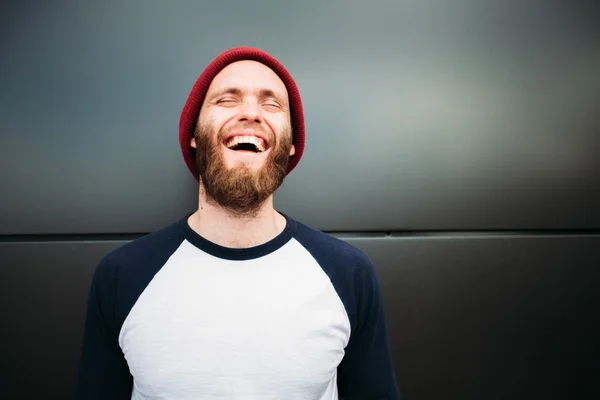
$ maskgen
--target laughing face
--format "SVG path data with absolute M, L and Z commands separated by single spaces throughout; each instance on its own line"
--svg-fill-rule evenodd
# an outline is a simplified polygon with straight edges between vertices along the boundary
M 196 148 L 196 161 L 200 174 L 200 182 L 205 192 L 207 201 L 224 208 L 239 216 L 253 216 L 282 183 L 286 175 L 289 158 L 295 151 L 292 141 L 291 122 L 287 90 L 280 78 L 269 67 L 254 61 L 240 61 L 228 65 L 213 80 L 208 90 L 199 116 L 196 130 L 190 146 Z

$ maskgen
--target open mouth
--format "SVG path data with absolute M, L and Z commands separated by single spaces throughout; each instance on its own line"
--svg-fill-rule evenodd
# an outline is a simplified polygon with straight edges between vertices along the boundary
M 224 144 L 228 148 L 234 151 L 245 152 L 262 153 L 268 149 L 268 144 L 262 139 L 256 136 L 235 136 L 225 140 Z

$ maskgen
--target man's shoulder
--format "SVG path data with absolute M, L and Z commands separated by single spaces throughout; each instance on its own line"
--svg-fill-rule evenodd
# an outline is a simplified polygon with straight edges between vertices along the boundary
M 179 226 L 181 221 L 177 221 L 121 245 L 104 255 L 100 261 L 97 269 L 99 273 L 105 273 L 114 274 L 122 272 L 124 270 L 135 271 L 141 268 L 149 268 L 154 269 L 167 259 L 179 246 L 184 239 Z
M 343 303 L 353 329 L 357 326 L 360 308 L 371 302 L 378 302 L 381 297 L 379 283 L 375 269 L 367 253 L 356 246 L 334 236 L 315 229 L 299 222 L 297 228 L 296 239 L 311 255 L 327 275 L 338 295 Z
M 295 238 L 312 254 L 323 267 L 328 266 L 339 267 L 348 272 L 352 269 L 355 273 L 357 269 L 371 271 L 372 265 L 368 255 L 360 248 L 344 240 L 327 233 L 323 232 L 303 223 L 297 222 L 297 226 Z

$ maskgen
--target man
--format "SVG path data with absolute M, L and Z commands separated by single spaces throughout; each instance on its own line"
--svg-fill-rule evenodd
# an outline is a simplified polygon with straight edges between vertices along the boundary
M 396 399 L 400 397 L 394 375 L 378 279 L 366 254 L 349 244 L 303 225 L 273 208 L 273 194 L 302 157 L 305 137 L 301 99 L 291 75 L 276 59 L 261 50 L 245 47 L 228 50 L 212 61 L 196 81 L 182 112 L 179 137 L 184 160 L 199 184 L 199 209 L 170 226 L 124 245 L 105 256 L 97 267 L 90 290 L 76 399 L 214 399 L 333 400 L 341 396 L 347 399 Z

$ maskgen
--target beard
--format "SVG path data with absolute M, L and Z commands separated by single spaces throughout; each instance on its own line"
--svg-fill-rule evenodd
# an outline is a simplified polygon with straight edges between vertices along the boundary
M 292 137 L 290 129 L 282 133 L 281 139 L 276 142 L 270 137 L 270 151 L 262 166 L 257 169 L 241 164 L 228 169 L 224 156 L 225 149 L 222 144 L 224 140 L 233 129 L 221 130 L 215 135 L 209 124 L 202 124 L 198 123 L 194 134 L 196 141 L 196 148 L 195 161 L 199 171 L 201 185 L 205 192 L 207 202 L 225 209 L 236 217 L 255 217 L 266 200 L 278 189 L 285 179 L 290 158 L 289 154 L 292 144 Z M 245 126 L 238 126 L 234 128 L 245 128 Z

